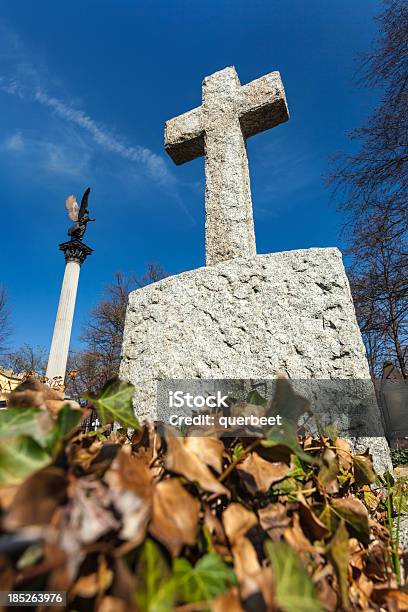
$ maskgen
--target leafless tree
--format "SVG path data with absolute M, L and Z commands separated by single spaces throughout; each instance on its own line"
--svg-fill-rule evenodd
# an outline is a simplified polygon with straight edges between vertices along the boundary
M 10 321 L 10 313 L 8 308 L 7 295 L 6 291 L 4 287 L 0 286 L 0 355 L 3 355 L 7 348 L 7 341 L 9 336 L 11 332 Z
M 352 289 L 373 375 L 379 375 L 383 360 L 392 360 L 407 378 L 407 362 L 408 328 L 407 314 L 408 292 L 408 260 L 407 249 L 408 203 L 408 4 L 402 0 L 383 0 L 383 12 L 377 17 L 378 35 L 372 51 L 363 59 L 359 79 L 361 83 L 371 88 L 379 88 L 381 95 L 380 100 L 366 124 L 352 132 L 351 136 L 358 144 L 357 153 L 336 155 L 330 180 L 340 207 L 347 215 L 345 235 L 353 262 L 350 269 Z
M 25 344 L 14 351 L 8 353 L 5 358 L 5 365 L 15 373 L 18 374 L 31 372 L 44 377 L 47 364 L 47 352 L 45 348 L 40 346 L 33 347 L 28 344 Z
M 90 313 L 89 320 L 85 326 L 81 338 L 84 343 L 85 347 L 81 352 L 71 353 L 68 366 L 68 373 L 67 390 L 73 396 L 79 396 L 84 392 L 98 389 L 108 380 L 118 374 L 119 368 L 124 325 L 129 292 L 166 277 L 165 271 L 154 261 L 147 264 L 145 273 L 141 278 L 133 274 L 127 276 L 119 272 L 115 274 L 115 280 L 106 286 L 103 298 Z
M 408 292 L 408 258 L 404 245 L 404 237 L 401 229 L 389 222 L 389 219 L 379 216 L 370 218 L 370 223 L 364 228 L 360 228 L 356 236 L 356 242 L 354 246 L 355 262 L 350 270 L 351 284 L 359 322 L 364 336 L 372 375 L 377 378 L 381 375 L 382 364 L 391 357 L 405 378 L 407 371 L 407 364 L 403 341 L 407 338 Z

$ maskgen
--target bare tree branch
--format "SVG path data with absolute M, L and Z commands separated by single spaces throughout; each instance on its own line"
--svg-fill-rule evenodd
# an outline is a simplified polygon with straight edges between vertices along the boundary
M 350 137 L 358 142 L 359 148 L 355 154 L 339 154 L 334 159 L 329 182 L 333 187 L 339 208 L 346 213 L 347 217 L 344 233 L 353 262 L 350 271 L 352 290 L 358 317 L 365 341 L 372 375 L 381 375 L 382 364 L 385 360 L 394 362 L 407 378 L 408 338 L 407 307 L 408 303 L 408 259 L 407 248 L 408 202 L 408 4 L 402 0 L 383 0 L 383 12 L 377 17 L 378 35 L 372 50 L 364 59 L 359 82 L 369 87 L 381 87 L 380 102 L 364 126 L 353 131 Z

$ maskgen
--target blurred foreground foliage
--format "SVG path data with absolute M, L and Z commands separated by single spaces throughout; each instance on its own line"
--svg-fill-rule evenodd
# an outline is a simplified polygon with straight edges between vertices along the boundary
M 100 393 L 87 399 L 98 411 L 101 427 L 85 434 L 79 424 L 90 412 L 36 381 L 27 381 L 11 395 L 8 409 L 0 413 L 0 501 L 1 505 L 0 590 L 67 590 L 67 610 L 165 612 L 171 610 L 229 612 L 243 611 L 408 610 L 408 595 L 403 586 L 398 539 L 392 525 L 392 515 L 406 504 L 406 491 L 388 475 L 376 475 L 369 452 L 354 456 L 345 440 L 323 436 L 297 438 L 289 431 L 264 435 L 239 431 L 230 438 L 213 431 L 211 436 L 176 436 L 174 431 L 149 423 L 140 426 L 133 414 L 131 385 L 117 381 L 107 384 Z M 294 395 L 287 388 L 280 398 L 290 412 Z M 251 405 L 259 404 L 259 397 L 250 397 Z M 122 426 L 114 432 L 113 421 Z

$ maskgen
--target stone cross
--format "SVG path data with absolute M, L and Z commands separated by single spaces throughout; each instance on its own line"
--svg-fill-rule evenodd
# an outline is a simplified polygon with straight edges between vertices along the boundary
M 228 67 L 205 78 L 202 87 L 202 105 L 165 123 L 165 149 L 177 165 L 187 162 L 201 156 L 205 156 L 206 193 L 205 199 L 206 219 L 206 264 L 210 265 L 239 257 L 251 257 L 256 255 L 256 249 L 248 164 L 245 139 L 262 131 L 275 127 L 289 118 L 284 89 L 279 72 L 272 72 L 241 87 L 235 67 Z

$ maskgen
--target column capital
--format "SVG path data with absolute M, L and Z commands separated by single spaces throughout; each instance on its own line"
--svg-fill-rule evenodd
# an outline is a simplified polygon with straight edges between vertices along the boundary
M 59 245 L 59 249 L 63 251 L 64 253 L 66 263 L 73 261 L 78 263 L 82 265 L 88 255 L 89 255 L 94 251 L 90 247 L 86 245 L 82 242 L 78 240 L 70 240 Z

